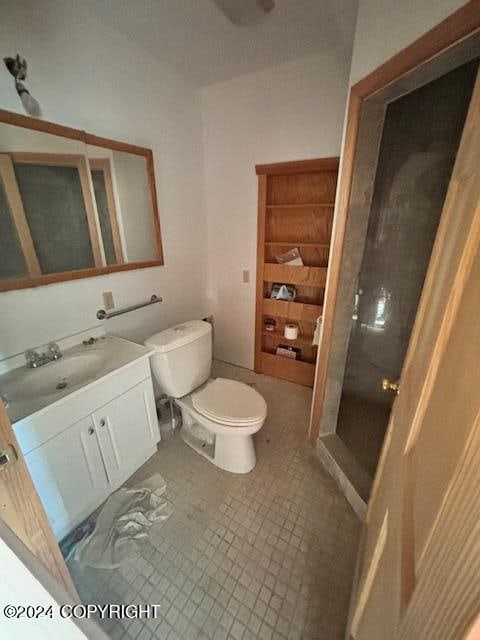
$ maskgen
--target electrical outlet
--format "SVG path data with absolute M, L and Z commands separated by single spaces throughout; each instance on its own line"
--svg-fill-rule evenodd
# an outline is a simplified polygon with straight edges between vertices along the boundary
M 114 307 L 113 293 L 111 291 L 107 292 L 103 292 L 103 299 L 104 307 L 106 311 L 113 309 Z
M 248 270 L 243 270 L 242 275 L 243 283 L 249 283 L 250 281 L 250 271 Z

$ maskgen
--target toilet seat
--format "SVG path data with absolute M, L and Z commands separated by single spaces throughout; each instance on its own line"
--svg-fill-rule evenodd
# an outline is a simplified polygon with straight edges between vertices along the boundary
M 258 392 L 247 384 L 233 380 L 222 378 L 218 378 L 209 382 L 199 391 L 192 395 L 192 405 L 201 414 L 214 422 L 232 427 L 253 425 L 265 419 L 267 410 L 266 402 Z

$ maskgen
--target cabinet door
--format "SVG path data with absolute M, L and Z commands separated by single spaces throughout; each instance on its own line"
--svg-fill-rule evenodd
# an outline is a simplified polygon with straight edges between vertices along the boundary
M 42 501 L 51 525 L 58 540 L 64 536 L 84 518 L 88 515 L 105 499 L 109 492 L 107 477 L 94 427 L 90 416 L 81 420 L 26 455 L 25 459 L 34 483 Z
M 112 490 L 116 489 L 125 480 L 155 452 L 156 444 L 160 438 L 151 378 L 142 382 L 95 412 L 93 416 L 97 430 L 99 441 L 109 480 Z

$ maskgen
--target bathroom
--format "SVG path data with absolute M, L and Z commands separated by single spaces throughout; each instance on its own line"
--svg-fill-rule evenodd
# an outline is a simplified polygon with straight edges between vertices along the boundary
M 0 393 L 3 401 L 0 446 L 6 475 L 23 465 L 22 486 L 35 488 L 29 510 L 8 503 L 0 524 L 19 512 L 22 544 L 36 557 L 35 536 L 46 537 L 39 557 L 62 584 L 61 591 L 45 588 L 57 603 L 159 605 L 159 615 L 135 619 L 94 616 L 100 629 L 79 626 L 84 636 L 118 639 L 189 638 L 341 639 L 348 624 L 358 545 L 366 511 L 322 448 L 323 428 L 317 419 L 321 341 L 338 228 L 339 187 L 352 86 L 458 9 L 458 1 L 428 2 L 416 21 L 394 2 L 353 1 L 301 2 L 143 1 L 133 4 L 105 0 L 63 1 L 4 0 L 0 6 L 0 43 L 3 62 L 0 71 L 0 211 L 4 240 L 0 257 Z M 86 553 L 99 551 L 90 544 L 112 496 L 138 491 L 159 500 L 155 513 L 159 520 L 138 544 L 129 538 L 128 558 L 87 560 Z M 71 170 L 84 211 L 58 235 L 62 210 L 41 192 L 42 173 L 52 167 Z M 274 300 L 270 295 L 279 273 L 283 284 L 296 287 L 297 302 Z M 276 264 L 277 254 L 299 246 L 302 266 Z M 371 42 L 399 25 L 394 39 L 373 48 Z M 36 227 L 25 223 L 29 208 L 42 210 Z M 278 348 L 295 344 L 295 357 L 282 356 Z M 478 41 L 456 66 L 478 55 Z M 87 260 L 79 248 L 81 233 L 88 241 Z M 37 177 L 28 173 L 49 154 Z M 326 224 L 309 224 L 309 211 Z M 17 237 L 5 221 L 15 219 Z M 49 215 L 55 223 L 37 228 Z M 71 212 L 80 211 L 71 193 Z M 26 76 L 16 68 L 26 59 Z M 230 13 L 244 3 L 245 14 Z M 78 637 L 65 627 L 64 637 Z

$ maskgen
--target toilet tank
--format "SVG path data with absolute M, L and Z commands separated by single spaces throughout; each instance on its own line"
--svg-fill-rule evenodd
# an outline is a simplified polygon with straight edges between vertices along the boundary
M 178 398 L 186 395 L 205 382 L 210 377 L 212 357 L 212 327 L 210 323 L 198 320 L 193 320 L 175 326 L 153 335 L 144 342 L 146 346 L 154 349 L 155 353 L 151 358 L 151 365 L 154 376 L 164 393 L 171 397 Z

